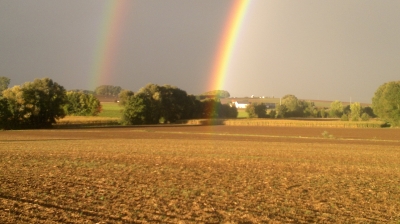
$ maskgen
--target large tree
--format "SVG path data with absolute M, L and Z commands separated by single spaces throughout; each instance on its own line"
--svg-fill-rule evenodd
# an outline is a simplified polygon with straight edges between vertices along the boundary
M 350 105 L 351 115 L 351 119 L 352 121 L 356 121 L 360 120 L 361 115 L 362 111 L 362 108 L 359 102 L 355 102 Z
M 133 96 L 134 94 L 134 92 L 129 90 L 122 90 L 118 95 L 119 101 L 119 105 L 124 107 L 127 102 L 129 97 Z
M 65 116 L 63 106 L 66 102 L 65 88 L 47 77 L 42 79 L 36 79 L 32 82 L 25 83 L 21 86 L 16 86 L 10 89 L 5 90 L 3 93 L 9 104 L 10 111 L 12 114 L 11 124 L 15 127 L 38 128 L 51 126 L 57 120 Z
M 129 96 L 125 104 L 125 107 L 123 111 L 122 120 L 124 124 L 132 125 L 133 124 L 151 124 L 158 123 L 158 120 L 153 120 L 151 116 L 152 111 L 151 110 L 151 105 L 152 103 L 149 97 L 142 93 L 131 96 Z
M 172 123 L 181 119 L 204 118 L 226 118 L 237 117 L 237 109 L 228 105 L 222 105 L 218 99 L 207 99 L 203 101 L 199 101 L 193 95 L 187 95 L 186 91 L 180 89 L 176 87 L 168 85 L 161 86 L 154 84 L 149 84 L 139 90 L 135 95 L 127 96 L 124 103 L 123 120 L 124 124 L 156 124 L 162 121 L 165 123 Z
M 284 114 L 283 113 L 284 117 L 302 117 L 304 108 L 301 106 L 303 105 L 297 97 L 289 94 L 290 95 L 284 95 L 286 96 L 282 97 L 281 101 L 284 106 L 286 110 Z
M 248 105 L 245 110 L 250 118 L 263 118 L 267 117 L 266 110 L 267 108 L 265 104 L 263 103 L 257 104 L 259 103 L 252 103 Z
M 385 121 L 390 123 L 393 126 L 400 126 L 400 81 L 393 81 L 384 84 L 379 87 L 376 91 L 374 96 L 372 99 L 372 104 L 373 112 L 380 118 Z
M 66 93 L 66 98 L 67 100 L 65 105 L 63 106 L 66 113 L 66 115 L 83 116 L 94 116 L 98 115 L 101 111 L 101 105 L 99 100 L 92 94 L 88 94 L 83 92 L 78 92 L 70 91 Z
M 341 101 L 335 100 L 337 101 L 333 101 L 330 105 L 330 108 L 329 113 L 330 117 L 333 117 L 338 118 L 342 117 L 344 109 L 343 111 L 343 105 Z

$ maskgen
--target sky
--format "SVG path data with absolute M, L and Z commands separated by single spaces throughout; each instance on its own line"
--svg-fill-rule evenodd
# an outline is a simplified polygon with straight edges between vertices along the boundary
M 218 78 L 213 72 L 220 47 L 224 42 L 223 32 L 231 24 L 229 17 L 236 0 L 109 0 L 0 0 L 0 75 L 11 78 L 10 87 L 32 81 L 36 78 L 49 77 L 67 89 L 83 89 L 92 90 L 99 85 L 116 85 L 134 92 L 149 83 L 174 85 L 192 94 L 200 94 L 217 87 L 213 83 Z M 370 103 L 376 89 L 385 82 L 400 80 L 400 1 L 390 0 L 328 0 L 324 1 L 306 0 L 297 1 L 281 0 L 249 0 L 240 20 L 230 50 L 226 72 L 219 88 L 228 91 L 232 97 L 261 96 L 278 98 L 290 93 L 301 99 L 352 101 Z

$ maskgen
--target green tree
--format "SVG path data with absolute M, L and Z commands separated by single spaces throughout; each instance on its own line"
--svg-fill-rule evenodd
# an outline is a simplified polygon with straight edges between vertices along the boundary
M 21 86 L 14 86 L 3 91 L 3 96 L 4 98 L 7 102 L 8 110 L 11 115 L 11 116 L 8 121 L 8 126 L 11 128 L 18 128 L 24 123 L 25 119 L 26 109 L 28 109 L 24 106 L 25 102 L 22 91 Z M 9 112 L 4 112 L 7 113 Z
M 376 91 L 374 96 L 372 99 L 372 104 L 373 112 L 380 118 L 385 121 L 390 123 L 393 126 L 400 126 L 400 81 L 393 81 L 384 84 L 379 87 Z
M 149 97 L 142 93 L 140 93 L 133 96 L 129 96 L 125 105 L 122 116 L 122 123 L 130 125 L 135 124 L 133 125 L 140 124 L 151 124 L 158 123 L 158 119 L 157 121 L 153 120 L 151 116 L 150 117 L 151 111 L 151 102 Z
M 347 105 L 343 107 L 343 114 L 347 114 L 345 115 L 350 116 L 351 112 L 350 107 L 350 105 Z
M 329 113 L 330 117 L 333 117 L 338 118 L 342 117 L 343 113 L 343 105 L 341 101 L 336 100 L 331 103 Z
M 134 92 L 129 90 L 122 90 L 118 95 L 119 101 L 119 105 L 124 107 L 127 102 L 128 98 L 134 95 Z
M 268 116 L 271 118 L 276 118 L 277 112 L 276 114 L 276 110 L 270 110 Z
M 94 91 L 96 95 L 103 96 L 119 96 L 117 95 L 121 92 L 122 88 L 119 86 L 106 85 L 102 85 L 97 87 L 96 88 Z
M 321 108 L 320 107 L 319 112 L 321 118 L 326 118 L 327 116 L 326 108 Z
M 65 113 L 63 106 L 66 102 L 66 95 L 64 87 L 48 78 L 44 78 L 42 79 L 36 79 L 32 82 L 23 83 L 22 87 L 16 86 L 3 92 L 4 96 L 8 101 L 10 110 L 13 116 L 10 123 L 15 127 L 26 128 L 36 128 L 49 127 L 59 119 L 65 117 Z
M 66 93 L 66 99 L 67 99 L 66 103 L 63 107 L 66 113 L 66 115 L 81 116 L 97 116 L 101 111 L 101 105 L 99 100 L 92 94 L 87 94 L 83 92 L 76 92 L 70 91 Z
M 299 110 L 303 109 L 302 114 L 302 116 L 307 117 L 317 117 L 318 115 L 318 111 L 315 106 L 314 102 L 308 101 L 308 102 L 303 100 L 299 100 L 298 102 L 300 107 Z
M 11 113 L 7 99 L 4 98 L 0 96 L 0 129 L 8 129 L 10 124 L 10 120 L 12 117 L 12 113 Z
M 352 121 L 356 121 L 360 120 L 361 113 L 362 111 L 360 103 L 356 102 L 350 105 L 351 115 L 351 119 Z
M 363 108 L 362 109 L 363 113 L 365 113 L 371 118 L 377 117 L 376 116 L 374 113 L 372 108 L 368 106 Z
M 248 113 L 249 118 L 265 118 L 267 117 L 266 110 L 267 109 L 265 104 L 261 103 L 261 104 L 256 103 L 252 103 L 247 106 L 245 111 Z
M 0 77 L 0 96 L 1 96 L 3 91 L 7 89 L 10 83 L 10 79 L 7 77 Z
M 304 109 L 301 102 L 300 102 L 296 96 L 292 95 L 286 95 L 281 99 L 282 105 L 284 105 L 286 110 L 284 114 L 284 117 L 301 117 L 305 114 L 303 114 Z
M 341 117 L 341 121 L 349 121 L 348 115 L 347 114 L 343 114 Z
M 367 113 L 363 112 L 365 113 L 362 113 L 361 118 L 362 121 L 367 121 L 371 118 L 370 117 Z

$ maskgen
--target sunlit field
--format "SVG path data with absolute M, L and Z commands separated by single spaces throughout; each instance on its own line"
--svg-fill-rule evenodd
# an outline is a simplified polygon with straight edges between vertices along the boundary
M 289 223 L 399 223 L 400 216 L 400 129 L 374 129 L 281 127 L 201 126 L 177 126 L 85 129 L 5 131 L 0 134 L 0 222 L 5 223 L 115 223 L 138 222 L 179 223 L 258 223 L 262 222 Z M 329 133 L 332 137 L 328 137 L 323 133 Z
M 102 107 L 102 111 L 99 115 L 99 117 L 105 117 L 120 118 L 121 116 L 121 112 L 123 108 L 124 107 L 119 106 L 118 103 L 114 102 L 101 102 Z

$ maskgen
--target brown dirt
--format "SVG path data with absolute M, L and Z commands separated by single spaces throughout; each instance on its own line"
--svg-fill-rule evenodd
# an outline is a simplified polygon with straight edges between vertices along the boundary
M 343 222 L 350 223 L 395 223 L 400 221 L 400 154 L 400 129 L 345 129 L 280 127 L 194 126 L 149 127 L 8 131 L 0 132 L 0 222 L 5 223 L 161 223 L 219 223 L 223 222 L 244 223 L 270 222 L 275 223 Z M 322 138 L 324 130 L 333 135 L 333 139 Z

